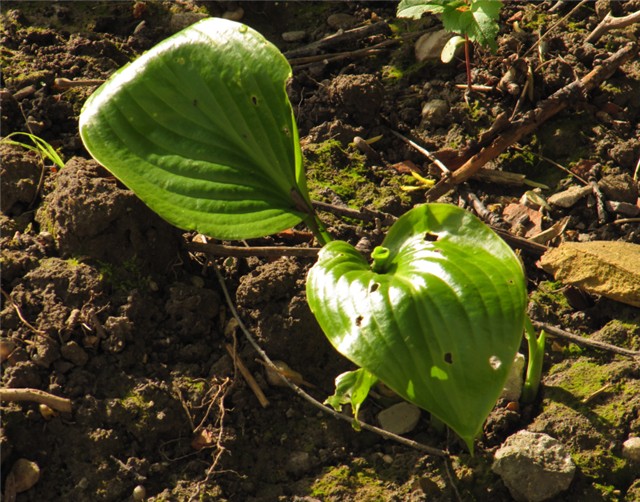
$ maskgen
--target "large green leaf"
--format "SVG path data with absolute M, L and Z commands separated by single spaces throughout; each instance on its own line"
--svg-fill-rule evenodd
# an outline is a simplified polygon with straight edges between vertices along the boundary
M 200 21 L 160 43 L 135 61 L 119 70 L 88 99 L 80 117 L 80 134 L 88 151 L 157 213 L 180 228 L 199 231 L 217 238 L 238 239 L 267 235 L 294 225 L 306 217 L 305 210 L 310 204 L 306 187 L 296 124 L 285 87 L 291 73 L 291 67 L 278 49 L 257 32 L 240 23 L 214 18 Z
M 358 365 L 369 371 L 406 399 L 427 410 L 448 425 L 462 437 L 470 448 L 499 395 L 522 338 L 527 295 L 523 271 L 519 260 L 508 246 L 476 217 L 454 206 L 442 204 L 427 204 L 409 211 L 394 223 L 381 247 L 374 249 L 372 266 L 353 246 L 341 241 L 332 241 L 321 250 L 318 261 L 308 274 L 307 293 L 310 306 L 328 338 L 337 350 Z

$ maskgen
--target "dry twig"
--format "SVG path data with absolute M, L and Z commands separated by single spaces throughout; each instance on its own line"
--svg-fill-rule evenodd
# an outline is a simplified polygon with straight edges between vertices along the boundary
M 231 357 L 234 363 L 257 398 L 263 408 L 268 407 L 270 403 L 269 401 L 253 376 L 234 349 L 230 344 L 225 344 L 225 348 Z
M 594 44 L 606 33 L 612 30 L 621 28 L 640 22 L 640 10 L 626 16 L 620 17 L 613 17 L 610 11 L 596 27 L 586 39 L 585 42 Z
M 546 323 L 532 320 L 532 323 L 536 328 L 544 330 L 548 335 L 559 337 L 577 344 L 601 350 L 612 352 L 621 355 L 634 358 L 640 362 L 640 351 L 636 351 L 620 347 L 604 342 L 583 337 Z
M 427 201 L 433 201 L 444 195 L 458 184 L 467 180 L 475 174 L 480 168 L 503 152 L 509 147 L 536 129 L 543 123 L 568 106 L 572 101 L 583 98 L 585 94 L 598 86 L 608 78 L 624 63 L 630 60 L 637 54 L 640 44 L 636 42 L 626 45 L 603 62 L 583 78 L 572 83 L 557 91 L 541 103 L 536 108 L 519 119 L 511 121 L 507 130 L 490 144 L 468 159 L 460 168 L 453 172 L 451 176 L 441 179 L 427 194 Z
M 38 389 L 24 388 L 0 388 L 0 401 L 11 402 L 17 402 L 30 401 L 45 405 L 52 409 L 65 413 L 71 413 L 72 409 L 72 403 L 70 399 L 59 397 Z

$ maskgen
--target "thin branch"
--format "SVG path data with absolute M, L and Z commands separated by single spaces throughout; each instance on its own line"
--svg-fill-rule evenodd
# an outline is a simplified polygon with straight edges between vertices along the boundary
M 449 177 L 441 179 L 426 195 L 428 201 L 433 201 L 444 195 L 457 185 L 471 178 L 479 169 L 502 153 L 512 145 L 535 130 L 542 124 L 568 106 L 571 101 L 580 98 L 610 77 L 622 64 L 631 59 L 637 54 L 640 44 L 635 42 L 626 45 L 581 79 L 573 82 L 562 88 L 540 103 L 538 107 L 525 115 L 521 119 L 509 122 L 507 130 L 489 145 L 481 150 L 470 158 Z
M 640 10 L 623 17 L 615 17 L 611 15 L 611 12 L 608 13 L 585 40 L 586 43 L 595 43 L 606 33 L 612 30 L 621 28 L 640 22 Z
M 37 335 L 45 338 L 50 341 L 54 341 L 47 333 L 41 330 L 32 325 L 24 316 L 21 311 L 20 307 L 16 304 L 9 294 L 2 289 L 0 290 L 5 299 L 14 309 L 19 318 L 24 325 Z
M 279 371 L 277 367 L 259 345 L 241 319 L 234 305 L 222 276 L 215 263 L 213 268 L 217 277 L 231 313 L 236 319 L 240 328 L 249 342 L 260 356 L 268 367 L 275 371 Z M 387 439 L 393 440 L 402 444 L 421 451 L 431 455 L 446 458 L 450 458 L 450 454 L 443 450 L 428 446 L 389 432 L 374 426 L 360 422 L 360 426 L 364 429 L 377 434 Z M 338 419 L 353 423 L 353 419 L 350 417 L 337 412 L 331 408 L 324 405 L 308 394 L 306 392 L 283 375 L 282 378 L 293 392 L 317 408 L 329 414 Z
M 45 405 L 57 411 L 68 413 L 72 413 L 72 403 L 70 399 L 59 397 L 38 389 L 24 388 L 0 388 L 0 401 L 9 402 L 17 402 L 30 401 Z
M 225 344 L 225 348 L 231 357 L 234 363 L 257 398 L 261 406 L 264 408 L 268 407 L 270 403 L 269 401 L 255 379 L 242 360 L 230 344 Z
M 393 129 L 389 129 L 393 134 L 412 147 L 417 151 L 425 156 L 439 168 L 442 172 L 443 176 L 447 177 L 451 175 L 451 170 L 442 162 L 425 148 L 408 138 Z
M 360 211 L 342 206 L 338 206 L 323 202 L 314 200 L 312 203 L 316 208 L 337 215 L 357 219 L 368 222 L 374 222 L 378 219 L 383 225 L 387 226 L 392 224 L 398 219 L 394 215 L 365 208 Z
M 640 360 L 640 351 L 636 351 L 620 347 L 604 342 L 583 337 L 556 327 L 550 324 L 545 323 L 532 320 L 532 324 L 538 329 L 542 329 L 550 335 L 562 338 L 568 340 L 577 344 L 597 349 L 611 352 Z
M 320 248 L 309 248 L 285 246 L 257 246 L 253 247 L 231 246 L 211 243 L 187 242 L 185 245 L 187 250 L 194 252 L 201 252 L 217 256 L 254 257 L 252 256 L 275 257 L 287 256 L 308 257 L 316 257 Z
M 302 47 L 290 50 L 284 54 L 291 62 L 292 58 L 297 58 L 302 56 L 315 55 L 320 51 L 335 46 L 344 46 L 345 43 L 355 40 L 359 41 L 366 37 L 382 33 L 389 32 L 389 26 L 385 21 L 361 26 L 331 35 Z

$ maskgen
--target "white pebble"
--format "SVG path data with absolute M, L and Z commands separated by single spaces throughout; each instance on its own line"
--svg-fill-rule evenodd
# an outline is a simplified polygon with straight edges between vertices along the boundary
M 631 437 L 623 443 L 622 452 L 622 456 L 627 459 L 636 462 L 640 462 L 640 437 Z

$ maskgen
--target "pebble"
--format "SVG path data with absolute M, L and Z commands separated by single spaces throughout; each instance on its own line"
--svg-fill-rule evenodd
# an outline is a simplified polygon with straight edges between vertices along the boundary
M 634 181 L 630 175 L 626 174 L 620 175 L 605 175 L 598 183 L 598 184 L 603 193 L 609 200 L 634 204 L 636 203 L 638 196 L 638 191 Z
M 405 434 L 412 431 L 417 425 L 421 415 L 421 410 L 416 406 L 407 402 L 400 402 L 380 412 L 377 416 L 378 421 L 382 429 L 395 434 Z
M 335 29 L 347 29 L 352 27 L 356 25 L 358 21 L 355 17 L 349 14 L 343 13 L 337 13 L 330 15 L 327 19 L 327 24 L 331 27 Z
M 302 451 L 292 451 L 286 463 L 286 471 L 295 476 L 299 476 L 309 471 L 313 468 L 313 462 L 311 456 L 308 452 Z
M 36 89 L 35 85 L 29 85 L 17 91 L 13 94 L 13 98 L 18 101 L 26 98 L 30 96 L 35 93 L 37 89 Z
M 20 458 L 14 463 L 10 472 L 7 478 L 6 484 L 12 483 L 15 493 L 20 493 L 28 490 L 34 486 L 39 481 L 40 475 L 40 469 L 37 463 L 24 458 Z
M 146 500 L 147 497 L 146 492 L 146 488 L 142 485 L 138 485 L 133 489 L 132 498 L 134 501 L 139 502 Z
M 605 206 L 607 210 L 627 217 L 637 217 L 640 213 L 640 208 L 638 205 L 625 202 L 609 201 L 605 201 Z
M 227 11 L 223 13 L 221 17 L 228 20 L 236 21 L 240 21 L 244 16 L 244 10 L 242 7 L 238 6 L 235 10 L 231 11 Z
M 568 189 L 552 195 L 548 198 L 548 203 L 555 206 L 565 208 L 569 208 L 576 204 L 580 200 L 587 195 L 592 192 L 591 186 L 573 186 Z
M 282 39 L 286 42 L 297 42 L 305 40 L 307 36 L 307 32 L 300 30 L 298 31 L 291 31 L 282 33 Z
M 622 456 L 627 459 L 636 462 L 640 462 L 640 437 L 631 437 L 623 443 L 622 450 Z
M 77 366 L 84 366 L 88 362 L 89 358 L 87 353 L 77 342 L 73 341 L 69 341 L 62 346 L 60 351 L 63 358 L 69 361 Z
M 443 30 L 427 33 L 421 36 L 416 42 L 414 46 L 414 51 L 415 57 L 418 62 L 423 62 L 429 59 L 434 60 L 439 60 L 443 49 L 445 45 L 451 36 L 451 33 Z
M 500 397 L 512 402 L 517 402 L 520 398 L 524 382 L 524 377 L 523 372 L 525 364 L 525 357 L 522 353 L 517 353 L 511 368 Z
M 434 99 L 427 102 L 423 105 L 421 114 L 423 120 L 427 125 L 440 126 L 447 124 L 449 120 L 449 116 L 448 116 L 450 109 L 449 105 L 445 100 L 439 99 Z
M 169 24 L 171 30 L 175 31 L 179 31 L 207 17 L 207 14 L 202 13 L 190 12 L 183 12 L 181 13 L 176 13 L 172 15 Z
M 547 434 L 530 432 L 526 430 L 521 430 L 507 439 L 495 454 L 492 470 L 500 476 L 514 498 L 520 502 L 541 502 L 552 498 L 568 489 L 575 475 L 576 468 L 569 453 L 561 443 Z

